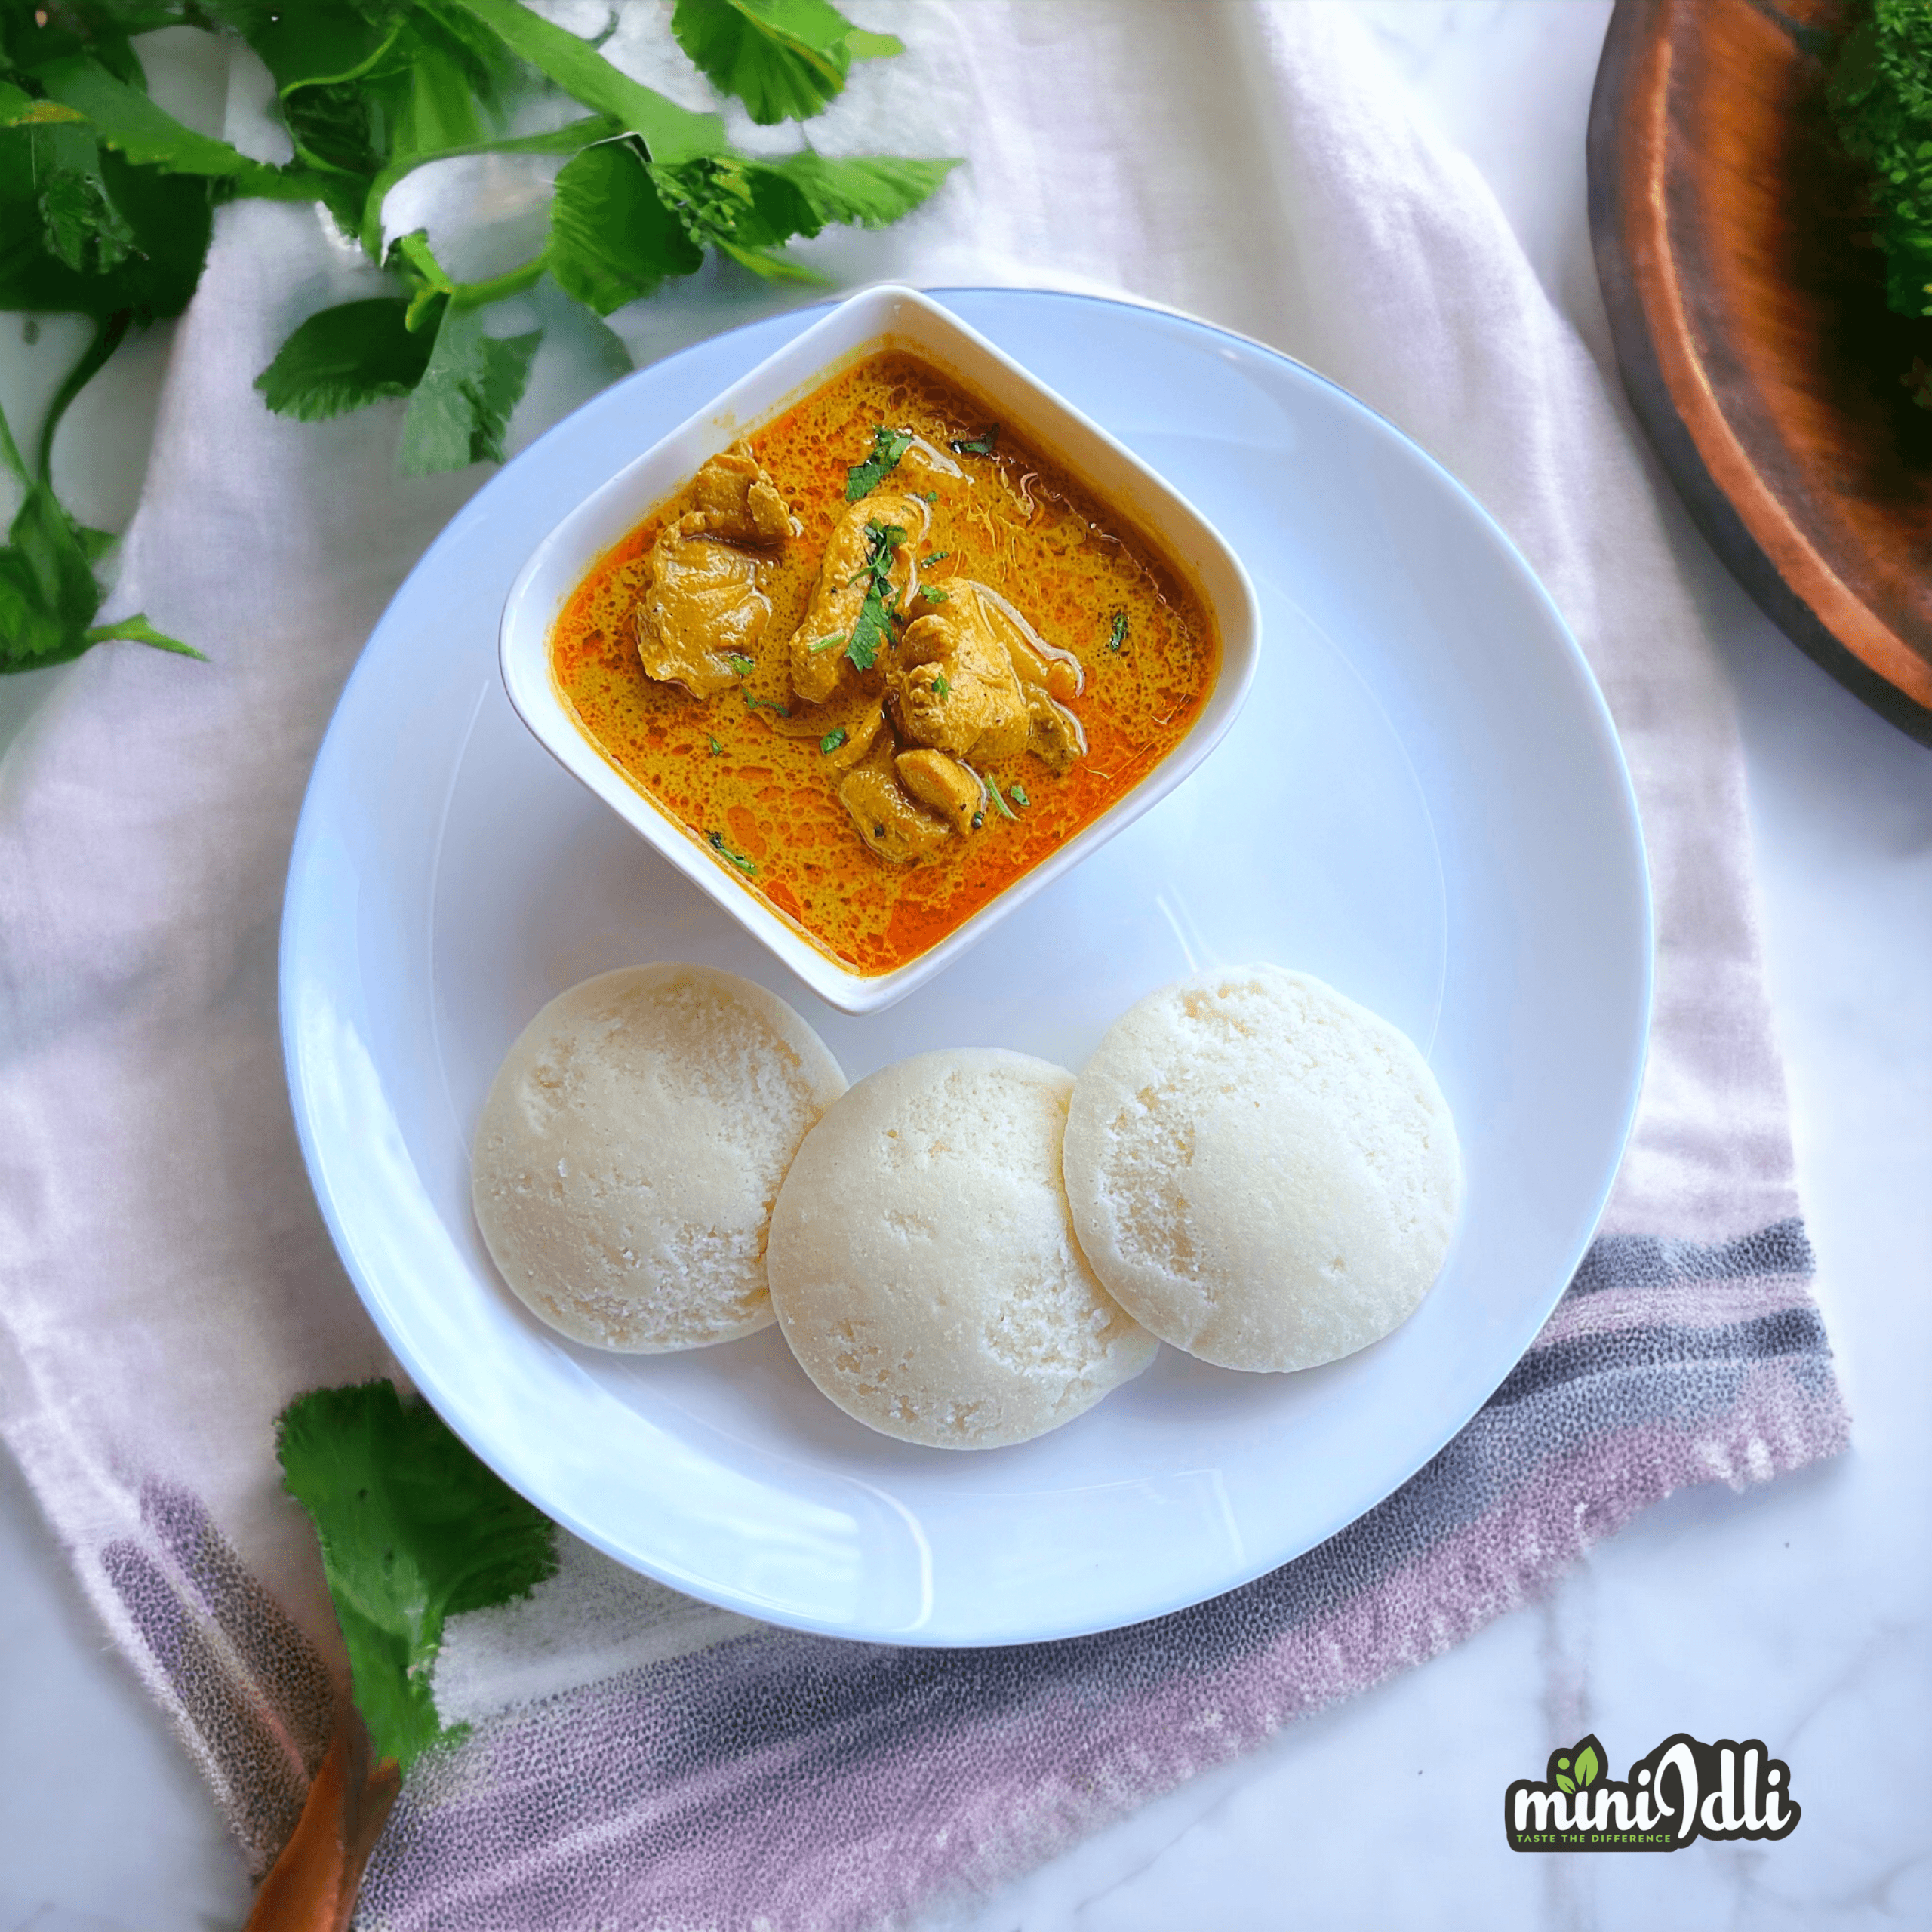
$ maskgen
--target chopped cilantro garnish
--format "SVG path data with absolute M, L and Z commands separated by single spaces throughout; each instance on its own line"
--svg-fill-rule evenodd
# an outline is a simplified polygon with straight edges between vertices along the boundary
M 1015 819 L 1015 815 L 1008 806 L 997 782 L 989 778 L 983 780 L 990 795 L 991 801 L 1003 816 L 1009 820 Z
M 789 709 L 783 703 L 757 697 L 747 691 L 740 691 L 748 709 L 767 709 L 781 716 L 789 716 Z
M 848 467 L 846 497 L 848 502 L 859 500 L 874 488 L 897 466 L 914 439 L 912 432 L 876 426 L 872 452 L 860 463 Z
M 935 676 L 931 688 L 934 695 L 943 699 L 949 695 L 951 687 L 943 675 Z
M 936 503 L 938 500 L 938 493 L 936 489 L 928 489 L 922 492 L 918 493 L 928 505 Z
M 847 743 L 848 734 L 844 727 L 835 728 L 820 739 L 820 746 L 822 755 L 829 756 Z
M 889 636 L 886 595 L 897 549 L 906 541 L 907 532 L 902 526 L 869 519 L 865 527 L 869 548 L 866 563 L 851 581 L 869 580 L 864 598 L 845 646 L 845 656 L 861 672 L 872 667 L 880 647 Z
M 1001 426 L 995 423 L 977 438 L 949 439 L 949 447 L 954 453 L 991 457 Z
M 845 646 L 845 655 L 856 669 L 863 671 L 870 669 L 876 660 L 878 648 L 888 635 L 888 617 L 883 599 L 875 586 L 868 591 Z
M 834 633 L 817 640 L 809 646 L 810 652 L 817 654 L 842 645 L 847 641 L 844 633 Z
M 1123 648 L 1128 634 L 1128 620 L 1124 610 L 1115 612 L 1112 619 L 1110 634 L 1107 641 L 1109 651 L 1118 654 Z
M 710 755 L 715 758 L 723 755 L 723 746 L 715 737 L 709 737 L 707 740 L 709 749 Z
M 943 589 L 929 586 L 921 586 L 921 596 L 935 602 L 949 601 L 949 592 Z
M 1030 798 L 1022 786 L 1016 784 L 1011 788 L 1009 795 L 1014 803 L 1023 808 L 1030 805 Z
M 749 676 L 756 669 L 755 660 L 740 654 L 728 654 L 727 661 L 733 672 L 740 677 Z
M 951 553 L 947 551 L 940 551 L 931 554 L 923 560 L 924 565 L 929 566 L 948 558 Z
M 758 871 L 755 862 L 746 857 L 734 851 L 727 843 L 722 834 L 716 830 L 707 833 L 708 841 L 715 850 L 729 863 L 748 875 L 754 874 Z

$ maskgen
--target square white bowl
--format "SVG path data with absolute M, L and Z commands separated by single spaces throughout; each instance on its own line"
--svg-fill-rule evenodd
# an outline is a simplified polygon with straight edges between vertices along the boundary
M 1260 638 L 1257 597 L 1246 571 L 1227 543 L 1193 506 L 1122 445 L 946 309 L 907 286 L 883 285 L 857 293 L 593 491 L 543 540 L 519 574 L 503 606 L 499 659 L 506 694 L 522 721 L 555 758 L 829 1004 L 854 1015 L 884 1009 L 938 974 L 1008 915 L 1140 816 L 1198 767 L 1235 720 L 1253 681 Z M 886 974 L 863 975 L 840 966 L 728 869 L 684 825 L 626 780 L 589 740 L 565 705 L 552 677 L 549 638 L 563 607 L 599 558 L 687 481 L 706 459 L 758 430 L 854 361 L 891 348 L 911 351 L 952 377 L 1143 532 L 1183 572 L 1207 609 L 1220 641 L 1220 664 L 1202 712 L 1174 749 L 1104 813 L 918 958 Z

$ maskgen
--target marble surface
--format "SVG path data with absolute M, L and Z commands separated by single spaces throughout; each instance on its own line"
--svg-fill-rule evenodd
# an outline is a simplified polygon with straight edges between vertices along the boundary
M 932 1932 L 1202 1932 L 1281 1927 L 1709 1928 L 1774 1932 L 1932 1925 L 1932 1832 L 1918 1790 L 1919 1743 L 1932 1707 L 1927 1585 L 1932 1567 L 1932 755 L 1868 712 L 1786 643 L 1708 557 L 1679 516 L 1683 544 L 1737 683 L 1744 721 L 1774 1014 L 1792 1084 L 1800 1178 L 1820 1266 L 1818 1287 L 1855 1421 L 1850 1456 L 1742 1497 L 1719 1488 L 1677 1497 L 1606 1543 L 1542 1604 L 1505 1619 L 1431 1665 L 1287 1731 L 1262 1752 L 1196 1780 L 992 1898 L 932 1915 Z M 87 1612 L 16 1472 L 0 1464 L 0 1932 L 183 1932 L 241 1924 L 248 1888 L 194 1770 Z M 1607 7 L 1601 0 L 1377 0 L 1364 5 L 1392 72 L 1485 172 L 1552 294 L 1600 353 L 1607 353 L 1583 222 L 1583 126 Z M 1697 1846 L 1668 1857 L 1518 1857 L 1505 1849 L 1498 1819 L 1503 1787 L 1587 1729 L 1604 1741 L 1614 1775 L 1669 1732 L 1762 1737 L 1788 1762 L 1803 1822 L 1780 1844 Z M 125 519 L 161 358 L 153 346 L 118 374 L 85 438 L 100 521 Z M 57 671 L 0 686 L 0 742 L 35 704 Z

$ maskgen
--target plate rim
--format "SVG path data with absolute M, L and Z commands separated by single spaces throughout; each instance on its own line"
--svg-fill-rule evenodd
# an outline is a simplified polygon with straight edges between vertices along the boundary
M 1558 606 L 1512 538 L 1472 490 L 1422 443 L 1335 380 L 1270 344 L 1168 305 L 1043 285 L 948 284 L 924 289 L 934 299 L 980 296 L 1084 304 L 1158 317 L 1216 340 L 1236 343 L 1325 390 L 1411 452 L 1481 525 L 1545 615 L 1583 701 L 1582 712 L 1614 779 L 1616 815 L 1633 858 L 1638 961 L 1638 1050 L 1626 1076 L 1611 1159 L 1580 1223 L 1582 1230 L 1536 1318 L 1539 1331 L 1567 1291 L 1601 1223 L 1635 1128 L 1649 1057 L 1656 986 L 1654 893 L 1634 784 L 1601 686 Z M 310 768 L 290 854 L 278 935 L 278 1016 L 291 1108 L 310 1186 L 338 1258 L 371 1321 L 414 1385 L 471 1451 L 519 1494 L 525 1494 L 493 1449 L 446 1417 L 434 1393 L 447 1377 L 423 1371 L 399 1339 L 382 1297 L 365 1278 L 317 1145 L 291 990 L 301 972 L 291 942 L 299 921 L 302 883 L 321 834 L 318 785 L 341 717 L 361 679 L 373 674 L 368 647 L 398 600 L 457 528 L 469 521 L 510 470 L 626 380 L 599 392 L 543 432 L 483 485 L 449 518 L 386 601 L 339 694 Z M 1494 1392 L 1494 1387 L 1440 1432 L 1362 1508 L 1290 1555 L 1272 1555 L 1172 1598 L 1137 1601 L 1115 1614 L 1063 1620 L 1023 1632 L 975 1635 L 924 1627 L 883 1632 L 787 1611 L 731 1588 L 650 1566 L 571 1509 L 531 1498 L 557 1524 L 618 1563 L 707 1603 L 762 1623 L 848 1641 L 884 1643 L 911 1648 L 1000 1647 L 1095 1635 L 1189 1609 L 1238 1589 L 1311 1552 L 1401 1488 L 1470 1423 Z M 721 339 L 786 318 L 808 318 L 845 297 L 757 316 L 694 340 L 634 373 L 640 379 Z M 1522 1358 L 1519 1353 L 1498 1374 L 1498 1387 Z

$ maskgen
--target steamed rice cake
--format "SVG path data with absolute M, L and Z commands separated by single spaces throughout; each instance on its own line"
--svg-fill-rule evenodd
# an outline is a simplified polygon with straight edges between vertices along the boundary
M 1018 1443 L 1069 1422 L 1149 1364 L 1158 1346 L 1103 1290 L 1075 1242 L 1061 1177 L 1061 1146 L 1072 1075 L 1051 1063 L 1008 1051 L 977 1048 L 928 1053 L 881 1070 L 854 1087 L 808 1134 L 782 1189 L 772 1220 L 768 1262 L 772 1301 L 792 1350 L 817 1386 L 849 1416 L 884 1434 L 931 1447 L 971 1450 Z
M 1398 1029 L 1308 975 L 1263 966 L 1197 974 L 1149 995 L 1115 1023 L 1077 1081 L 1065 1141 L 1065 1181 L 1079 1240 L 1100 1281 L 1133 1317 L 1161 1339 L 1218 1365 L 1255 1371 L 1305 1368 L 1349 1355 L 1388 1334 L 1412 1314 L 1441 1269 L 1461 1192 L 1460 1155 L 1451 1112 L 1423 1056 Z
M 626 1352 L 662 1352 L 730 1340 L 768 1326 L 773 1318 L 766 1281 L 765 1241 L 771 1208 L 799 1143 L 847 1084 L 834 1058 L 804 1020 L 771 992 L 736 975 L 699 966 L 663 963 L 608 973 L 576 986 L 543 1008 L 510 1050 L 489 1093 L 472 1147 L 472 1200 L 485 1241 L 507 1284 L 536 1315 L 572 1340 Z

